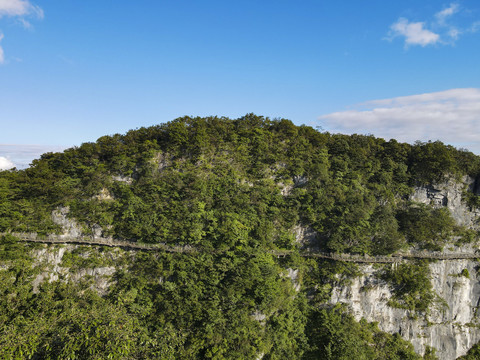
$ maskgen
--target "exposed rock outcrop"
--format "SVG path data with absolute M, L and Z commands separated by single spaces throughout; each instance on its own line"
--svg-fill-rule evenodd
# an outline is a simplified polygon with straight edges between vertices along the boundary
M 391 287 L 375 275 L 377 269 L 372 265 L 360 265 L 361 276 L 352 280 L 350 285 L 333 288 L 330 303 L 346 303 L 357 320 L 363 318 L 371 322 L 378 322 L 379 329 L 391 333 L 398 333 L 407 340 L 411 341 L 418 353 L 423 354 L 427 345 L 436 348 L 439 359 L 450 360 L 463 355 L 476 343 L 480 341 L 480 314 L 477 314 L 480 303 L 480 280 L 477 276 L 478 262 L 474 260 L 464 259 L 442 260 L 430 264 L 431 280 L 434 292 L 445 302 L 443 306 L 433 306 L 427 316 L 412 313 L 408 310 L 390 307 L 387 303 L 392 296 Z M 409 200 L 439 208 L 444 207 L 448 208 L 457 224 L 472 228 L 478 229 L 478 218 L 480 214 L 478 210 L 471 211 L 462 199 L 463 191 L 476 191 L 474 178 L 464 177 L 461 182 L 455 182 L 452 178 L 435 185 L 417 187 Z M 471 245 L 460 248 L 447 248 L 443 251 L 447 253 L 453 252 L 472 253 L 476 251 L 476 246 Z
M 301 288 L 301 284 L 299 280 L 299 271 L 298 269 L 288 268 L 287 270 L 287 274 L 286 276 L 291 280 L 292 284 L 293 287 L 296 292 L 299 292 Z
M 393 308 L 386 304 L 392 295 L 390 287 L 374 275 L 376 271 L 372 265 L 362 265 L 360 269 L 364 275 L 354 279 L 350 285 L 333 289 L 331 303 L 346 303 L 357 320 L 364 318 L 370 322 L 378 322 L 379 329 L 391 333 L 398 333 L 404 338 L 412 342 L 417 353 L 422 355 L 427 345 L 436 348 L 439 359 L 446 360 L 451 360 L 463 355 L 476 343 L 480 340 L 480 327 L 477 315 L 477 308 L 480 303 L 480 284 L 476 276 L 477 262 L 466 260 L 455 260 L 451 261 L 440 261 L 430 264 L 431 280 L 435 292 L 445 301 L 446 305 L 433 307 L 430 314 L 426 317 L 420 315 L 416 317 L 409 310 Z M 465 268 L 470 275 L 469 279 L 461 274 Z
M 409 200 L 430 205 L 437 208 L 441 207 L 445 207 L 449 209 L 453 218 L 456 220 L 457 224 L 477 228 L 479 225 L 477 220 L 480 215 L 480 211 L 476 210 L 471 210 L 463 200 L 463 195 L 464 191 L 476 192 L 474 179 L 465 175 L 460 183 L 451 178 L 441 183 L 425 186 L 417 187 Z
M 293 227 L 292 231 L 295 237 L 296 243 L 303 249 L 317 250 L 319 246 L 318 241 L 318 234 L 311 227 L 305 226 L 299 224 Z
M 64 232 L 63 232 L 62 236 L 71 238 L 80 237 L 82 234 L 82 230 L 80 225 L 73 219 L 66 218 L 69 211 L 69 206 L 66 207 L 60 207 L 52 212 L 52 221 L 57 225 L 61 226 Z
M 60 238 L 79 238 L 83 235 L 83 230 L 81 226 L 73 219 L 67 217 L 70 210 L 68 206 L 64 207 L 58 207 L 56 210 L 52 211 L 52 220 L 55 224 L 60 226 L 63 230 L 63 234 L 57 236 Z M 94 224 L 90 226 L 90 233 L 89 235 L 95 238 L 103 237 L 103 230 L 98 224 Z
M 114 198 L 111 194 L 107 188 L 102 188 L 99 193 L 95 196 L 93 198 L 98 200 L 101 201 L 105 201 L 114 200 Z
M 125 183 L 128 185 L 131 185 L 133 182 L 133 178 L 129 176 L 119 175 L 114 175 L 113 177 L 112 175 L 112 180 Z
M 34 293 L 38 293 L 40 285 L 46 281 L 51 282 L 61 280 L 66 281 L 79 282 L 88 276 L 92 281 L 91 287 L 101 295 L 106 295 L 112 282 L 112 277 L 117 269 L 113 266 L 105 266 L 82 268 L 73 270 L 68 267 L 62 266 L 62 261 L 66 252 L 74 251 L 79 246 L 75 245 L 64 245 L 62 246 L 46 246 L 40 249 L 34 250 L 33 256 L 36 260 L 37 265 L 43 265 L 45 270 L 36 276 L 33 282 L 33 289 Z

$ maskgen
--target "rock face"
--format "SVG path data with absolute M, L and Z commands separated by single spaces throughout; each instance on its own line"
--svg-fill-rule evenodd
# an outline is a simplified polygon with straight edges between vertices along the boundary
M 416 318 L 409 310 L 394 308 L 386 305 L 392 294 L 388 284 L 378 279 L 374 274 L 376 270 L 370 265 L 364 265 L 360 267 L 364 275 L 353 280 L 351 285 L 333 289 L 331 303 L 346 303 L 357 320 L 364 318 L 370 322 L 377 322 L 381 330 L 391 333 L 398 333 L 413 344 L 417 353 L 423 354 L 427 345 L 436 348 L 439 359 L 446 360 L 451 360 L 463 355 L 476 343 L 480 340 L 480 329 L 476 311 L 480 301 L 480 284 L 475 275 L 477 263 L 469 260 L 452 260 L 450 261 L 440 261 L 430 264 L 432 286 L 437 294 L 446 302 L 446 306 L 438 305 L 431 309 L 431 313 L 426 318 L 420 315 Z M 470 278 L 460 275 L 465 268 L 469 271 Z
M 64 231 L 62 236 L 67 237 L 80 237 L 82 234 L 82 230 L 79 224 L 77 224 L 75 220 L 67 218 L 67 214 L 69 213 L 69 207 L 60 207 L 52 212 L 52 221 L 56 224 L 61 226 Z
M 112 180 L 125 183 L 129 185 L 133 183 L 133 178 L 128 176 L 120 175 L 114 175 L 113 177 L 112 175 Z
M 318 250 L 318 234 L 314 230 L 307 226 L 303 226 L 299 224 L 293 227 L 292 231 L 295 237 L 296 243 L 303 249 Z
M 73 219 L 68 218 L 67 216 L 70 210 L 68 206 L 66 207 L 60 207 L 53 211 L 52 212 L 52 220 L 56 225 L 60 225 L 63 230 L 63 234 L 57 236 L 60 238 L 77 238 L 83 236 L 83 231 L 81 226 Z M 97 238 L 103 236 L 103 230 L 98 224 L 94 224 L 90 227 L 91 235 Z M 106 194 L 102 191 L 97 199 L 102 200 L 107 200 L 112 198 L 108 198 L 109 194 Z
M 378 322 L 379 329 L 391 333 L 398 333 L 413 344 L 417 353 L 423 354 L 427 345 L 436 348 L 439 359 L 450 360 L 463 355 L 475 344 L 480 341 L 480 318 L 477 312 L 480 305 L 480 277 L 477 277 L 478 262 L 471 260 L 442 260 L 430 264 L 431 280 L 434 291 L 445 302 L 443 306 L 439 304 L 431 309 L 427 316 L 415 316 L 408 310 L 393 308 L 386 304 L 392 295 L 389 285 L 375 276 L 376 269 L 371 265 L 360 265 L 363 275 L 353 280 L 350 285 L 334 288 L 330 302 L 334 303 L 346 303 L 357 320 L 364 318 L 369 322 Z M 436 207 L 447 207 L 457 223 L 472 228 L 478 228 L 477 220 L 480 213 L 476 211 L 471 211 L 462 200 L 463 190 L 474 191 L 475 180 L 465 176 L 459 184 L 451 179 L 439 184 L 416 188 L 409 200 L 426 204 Z M 475 252 L 475 246 L 447 249 L 444 252 Z
M 477 219 L 480 214 L 479 210 L 470 211 L 469 207 L 462 201 L 462 195 L 464 191 L 478 192 L 478 189 L 475 189 L 475 179 L 465 176 L 461 182 L 457 182 L 452 179 L 449 179 L 441 183 L 432 185 L 417 187 L 410 198 L 413 201 L 430 205 L 437 208 L 442 207 L 447 207 L 450 211 L 453 217 L 459 225 L 463 225 L 469 227 L 478 227 Z
M 298 292 L 300 291 L 301 287 L 301 285 L 299 281 L 299 270 L 297 269 L 288 268 L 287 271 L 287 277 L 292 281 L 292 285 L 295 291 Z
M 33 282 L 33 289 L 34 293 L 38 293 L 40 285 L 45 281 L 57 281 L 60 279 L 67 281 L 78 282 L 87 276 L 92 280 L 92 289 L 96 291 L 101 295 L 105 295 L 112 283 L 112 276 L 118 270 L 113 266 L 108 266 L 81 268 L 74 271 L 67 267 L 62 267 L 62 259 L 66 252 L 73 252 L 79 245 L 65 245 L 61 247 L 54 246 L 52 247 L 46 247 L 34 251 L 34 257 L 38 263 L 42 263 L 46 265 L 48 269 L 37 275 Z

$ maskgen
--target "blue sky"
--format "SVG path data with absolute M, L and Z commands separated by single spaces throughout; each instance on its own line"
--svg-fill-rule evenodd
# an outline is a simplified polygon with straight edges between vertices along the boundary
M 21 167 L 28 163 L 27 153 L 33 158 L 43 151 L 52 151 L 94 140 L 105 134 L 122 133 L 130 129 L 165 122 L 184 115 L 202 116 L 217 115 L 235 118 L 251 112 L 264 116 L 289 118 L 297 124 L 320 126 L 329 132 L 362 133 L 408 141 L 436 139 L 480 153 L 480 6 L 478 0 L 440 1 L 357 1 L 287 1 L 281 0 L 201 1 L 45 0 L 0 0 L 0 168 L 13 164 Z

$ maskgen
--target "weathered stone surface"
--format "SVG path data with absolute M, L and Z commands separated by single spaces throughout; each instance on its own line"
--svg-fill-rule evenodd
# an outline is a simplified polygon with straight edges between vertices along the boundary
M 431 282 L 434 290 L 440 298 L 444 300 L 446 305 L 433 307 L 427 317 L 415 316 L 408 310 L 393 308 L 386 304 L 392 295 L 390 286 L 376 277 L 373 265 L 359 265 L 364 275 L 355 279 L 347 286 L 334 288 L 330 302 L 333 304 L 338 302 L 347 304 L 355 318 L 378 322 L 379 329 L 391 333 L 398 333 L 407 340 L 411 341 L 418 353 L 422 355 L 427 345 L 436 348 L 439 359 L 446 360 L 454 359 L 465 354 L 472 346 L 480 340 L 480 320 L 477 315 L 477 310 L 480 303 L 480 284 L 477 274 L 478 263 L 472 259 L 459 259 L 455 260 L 440 261 L 430 264 Z M 473 178 L 465 176 L 460 183 L 450 179 L 438 184 L 417 187 L 409 200 L 439 208 L 444 207 L 448 208 L 457 224 L 472 228 L 478 228 L 479 211 L 469 209 L 462 199 L 462 195 L 465 190 L 475 192 L 475 182 Z M 479 246 L 472 244 L 461 247 L 446 247 L 443 253 L 474 253 Z M 460 275 L 465 268 L 470 277 Z
M 61 226 L 64 231 L 63 235 L 66 237 L 79 237 L 82 235 L 82 231 L 81 227 L 75 220 L 67 218 L 67 214 L 69 213 L 69 206 L 65 207 L 60 207 L 52 212 L 52 221 L 56 224 Z
M 125 183 L 129 185 L 133 183 L 133 178 L 129 176 L 119 175 L 114 175 L 113 177 L 112 175 L 112 180 Z
M 293 184 L 289 184 L 289 183 L 286 184 L 282 182 L 281 182 L 277 184 L 280 188 L 280 191 L 282 195 L 282 196 L 286 196 L 290 195 L 292 190 L 293 190 L 294 186 Z
M 59 247 L 45 247 L 41 249 L 34 250 L 33 255 L 39 265 L 46 265 L 47 269 L 38 275 L 33 282 L 33 292 L 38 294 L 40 285 L 46 281 L 51 282 L 60 280 L 67 281 L 79 282 L 87 276 L 91 278 L 92 282 L 92 289 L 96 290 L 101 296 L 106 294 L 112 282 L 112 275 L 116 272 L 116 268 L 112 266 L 97 267 L 91 268 L 84 268 L 73 271 L 69 268 L 61 266 L 63 257 L 66 252 L 70 252 L 79 246 L 76 245 L 66 245 Z
M 477 223 L 480 212 L 476 210 L 471 211 L 462 199 L 462 195 L 465 190 L 473 192 L 475 191 L 475 181 L 472 177 L 464 176 L 461 182 L 457 182 L 453 179 L 449 179 L 441 183 L 425 186 L 417 187 L 409 200 L 430 205 L 437 208 L 441 207 L 445 207 L 449 209 L 453 217 L 459 225 L 476 228 L 480 225 Z
M 307 226 L 297 225 L 291 229 L 295 237 L 295 241 L 299 244 L 301 248 L 314 250 L 318 248 L 319 244 L 318 243 L 318 234 L 314 230 Z
M 73 219 L 67 217 L 70 210 L 68 206 L 64 207 L 60 207 L 53 211 L 52 212 L 52 221 L 56 224 L 61 226 L 64 232 L 60 235 L 55 235 L 61 238 L 78 238 L 82 237 L 83 233 L 82 227 Z M 93 236 L 93 238 L 98 238 L 103 236 L 103 229 L 98 224 L 94 224 L 89 227 L 90 232 L 89 236 Z M 104 197 L 103 200 L 107 200 Z
M 298 187 L 306 185 L 308 181 L 308 178 L 306 176 L 302 175 L 295 175 L 293 178 L 294 183 L 295 187 Z
M 59 247 L 53 251 L 46 247 L 39 250 L 35 250 L 33 255 L 37 263 L 42 263 L 48 265 L 48 271 L 45 271 L 36 276 L 33 282 L 33 293 L 39 293 L 39 287 L 45 280 L 50 282 L 59 280 L 59 274 L 66 274 L 66 269 L 60 267 L 61 262 L 64 254 L 67 250 L 71 251 L 76 247 L 72 245 L 67 246 Z
M 298 292 L 300 291 L 301 287 L 301 285 L 299 281 L 299 270 L 297 269 L 288 268 L 287 270 L 287 274 L 286 276 L 292 281 L 292 285 L 295 291 Z
M 101 201 L 105 201 L 114 200 L 114 198 L 107 188 L 102 188 L 99 193 L 95 196 L 93 198 L 98 200 Z
M 263 313 L 257 310 L 253 313 L 252 312 L 252 317 L 257 321 L 261 322 L 265 321 L 266 317 L 267 316 Z
M 377 322 L 381 330 L 391 333 L 398 333 L 407 340 L 411 341 L 418 353 L 423 354 L 426 345 L 436 348 L 439 359 L 447 360 L 454 359 L 465 354 L 476 342 L 480 341 L 480 334 L 479 321 L 476 313 L 477 307 L 480 303 L 480 284 L 476 276 L 476 262 L 469 260 L 453 260 L 451 261 L 440 261 L 430 264 L 431 280 L 434 289 L 438 296 L 444 300 L 447 306 L 438 305 L 432 308 L 430 313 L 427 317 L 419 316 L 415 317 L 410 311 L 391 307 L 386 304 L 392 295 L 389 285 L 378 279 L 374 274 L 376 270 L 371 264 L 359 266 L 364 275 L 353 280 L 349 286 L 333 288 L 331 303 L 346 303 L 357 320 L 363 318 L 371 322 Z M 460 275 L 465 268 L 469 271 L 470 278 Z
M 87 276 L 91 278 L 93 282 L 92 288 L 97 291 L 101 295 L 106 295 L 111 284 L 112 284 L 111 277 L 116 271 L 115 267 L 110 266 L 108 267 L 101 267 L 81 269 L 75 272 L 69 272 L 67 278 L 69 281 L 78 282 L 85 278 Z

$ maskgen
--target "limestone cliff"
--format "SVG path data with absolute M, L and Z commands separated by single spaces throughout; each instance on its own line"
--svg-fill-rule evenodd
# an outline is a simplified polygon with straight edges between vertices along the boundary
M 477 221 L 480 213 L 477 209 L 470 209 L 463 200 L 463 195 L 464 191 L 468 191 L 473 192 L 478 195 L 479 189 L 477 189 L 475 179 L 465 176 L 459 183 L 453 179 L 448 179 L 441 183 L 425 186 L 416 187 L 414 192 L 409 199 L 412 201 L 430 205 L 434 207 L 444 207 L 448 208 L 452 216 L 459 225 L 463 225 L 469 227 L 478 227 Z
M 377 322 L 381 330 L 391 333 L 398 333 L 407 340 L 411 341 L 418 353 L 423 354 L 426 345 L 436 348 L 439 359 L 454 359 L 466 353 L 476 342 L 480 341 L 480 331 L 477 314 L 477 309 L 480 299 L 480 284 L 476 276 L 477 262 L 466 260 L 453 260 L 451 261 L 439 261 L 430 265 L 433 286 L 437 294 L 446 302 L 446 306 L 433 307 L 430 314 L 417 316 L 408 310 L 395 308 L 386 305 L 392 294 L 388 284 L 378 279 L 374 274 L 377 270 L 371 265 L 363 265 L 359 268 L 364 274 L 353 280 L 350 285 L 333 289 L 331 303 L 347 303 L 357 320 L 364 318 L 370 322 Z M 460 275 L 464 269 L 468 270 L 470 279 Z
M 34 250 L 32 255 L 36 260 L 36 265 L 43 270 L 36 277 L 33 282 L 33 292 L 37 293 L 41 284 L 46 281 L 50 282 L 59 280 L 64 281 L 79 282 L 83 280 L 89 279 L 90 287 L 97 292 L 102 295 L 106 294 L 112 282 L 112 275 L 122 267 L 117 262 L 123 255 L 121 249 L 113 249 L 106 253 L 104 249 L 100 254 L 97 247 L 89 247 L 74 245 L 41 245 L 40 248 Z M 74 257 L 73 261 L 64 259 L 66 254 Z
M 477 274 L 479 262 L 466 259 L 461 260 L 440 260 L 429 264 L 433 289 L 442 301 L 442 303 L 432 307 L 427 314 L 415 314 L 408 310 L 390 307 L 387 303 L 392 296 L 392 288 L 375 274 L 379 268 L 372 265 L 360 265 L 361 276 L 352 280 L 349 285 L 334 288 L 330 303 L 346 303 L 357 320 L 364 318 L 370 322 L 377 322 L 381 330 L 391 333 L 398 333 L 413 344 L 417 353 L 423 354 L 427 345 L 436 348 L 439 359 L 450 360 L 463 355 L 476 343 L 480 340 L 480 320 L 478 316 L 478 307 L 480 303 L 480 278 Z M 437 207 L 447 207 L 458 224 L 477 229 L 478 211 L 471 211 L 462 200 L 462 192 L 466 189 L 474 192 L 474 180 L 465 176 L 462 182 L 456 182 L 451 179 L 439 184 L 417 187 L 409 200 Z M 476 252 L 475 244 L 459 248 L 450 247 L 444 252 Z

